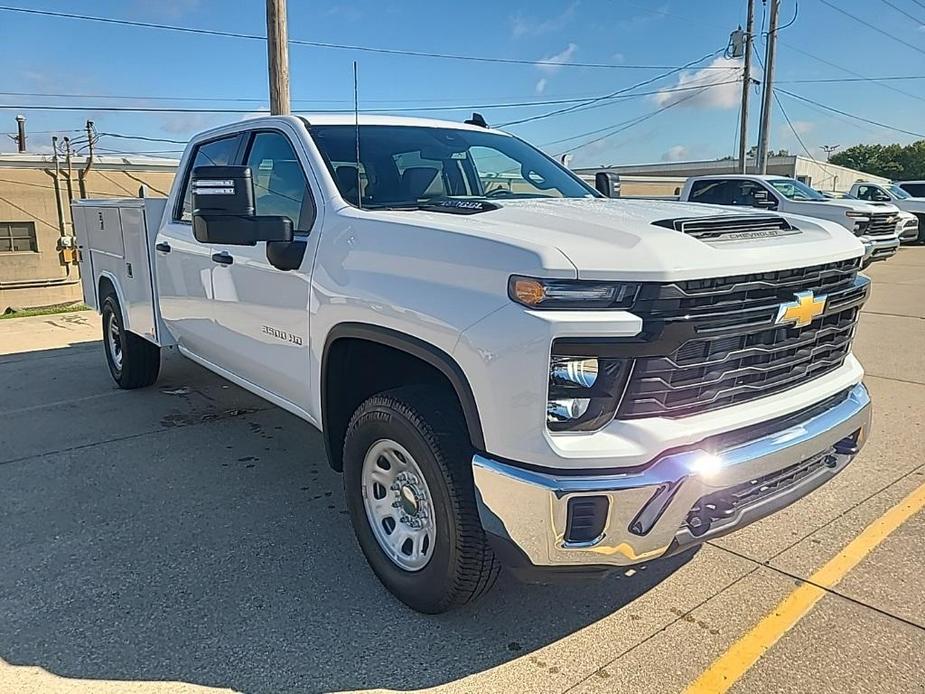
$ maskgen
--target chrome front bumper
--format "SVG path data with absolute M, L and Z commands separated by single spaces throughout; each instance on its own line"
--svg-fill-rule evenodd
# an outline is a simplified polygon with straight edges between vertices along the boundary
M 870 424 L 870 399 L 866 388 L 859 383 L 839 402 L 825 411 L 808 414 L 805 420 L 784 419 L 780 429 L 743 441 L 734 431 L 724 437 L 738 440 L 727 447 L 716 446 L 722 435 L 680 452 L 666 454 L 639 469 L 608 474 L 567 474 L 542 472 L 476 455 L 472 463 L 477 498 L 482 525 L 491 538 L 514 550 L 535 567 L 592 567 L 629 565 L 657 558 L 729 532 L 769 514 L 809 493 L 843 469 L 859 451 Z M 727 516 L 707 529 L 691 527 L 690 514 L 708 502 L 702 498 L 726 490 L 732 492 L 750 484 L 758 486 L 778 472 L 814 460 L 806 473 L 793 480 L 784 472 L 785 483 L 774 481 L 775 489 L 752 503 L 737 505 Z M 570 499 L 590 496 L 607 497 L 606 514 L 600 535 L 590 542 L 570 542 L 566 536 Z
M 900 246 L 900 240 L 898 236 L 887 237 L 881 236 L 860 236 L 859 238 L 864 245 L 864 254 L 863 261 L 865 265 L 878 260 L 884 260 L 890 257 L 896 253 Z

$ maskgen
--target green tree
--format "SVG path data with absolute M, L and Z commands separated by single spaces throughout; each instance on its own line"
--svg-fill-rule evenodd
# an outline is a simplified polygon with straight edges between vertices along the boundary
M 925 140 L 921 140 L 908 145 L 891 144 L 887 145 L 875 144 L 861 144 L 850 147 L 833 155 L 830 159 L 831 163 L 856 169 L 875 175 L 898 180 L 918 179 L 925 178 Z

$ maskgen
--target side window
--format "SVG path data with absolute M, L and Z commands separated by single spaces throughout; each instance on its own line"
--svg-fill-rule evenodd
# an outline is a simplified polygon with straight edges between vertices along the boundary
M 259 132 L 254 135 L 245 163 L 251 168 L 255 192 L 255 210 L 257 215 L 273 215 L 289 217 L 292 221 L 294 229 L 301 231 L 309 231 L 314 220 L 314 209 L 311 197 L 307 190 L 307 181 L 299 161 L 287 137 L 279 132 Z
M 732 204 L 732 200 L 729 194 L 729 182 L 724 180 L 703 180 L 692 183 L 689 199 L 691 202 L 695 202 L 713 204 Z
M 861 186 L 858 188 L 857 195 L 858 199 L 863 200 L 871 200 L 871 188 L 868 186 Z
M 733 198 L 731 204 L 739 206 L 758 206 L 757 202 L 759 199 L 763 201 L 775 198 L 764 187 L 753 181 L 744 180 L 737 181 L 733 188 Z
M 191 163 L 185 173 L 184 194 L 183 204 L 180 210 L 175 210 L 174 221 L 191 221 L 191 175 L 192 169 L 198 166 L 224 166 L 233 164 L 239 143 L 239 134 L 230 136 L 198 145 L 191 159 Z
M 904 183 L 899 186 L 913 197 L 925 197 L 925 183 Z

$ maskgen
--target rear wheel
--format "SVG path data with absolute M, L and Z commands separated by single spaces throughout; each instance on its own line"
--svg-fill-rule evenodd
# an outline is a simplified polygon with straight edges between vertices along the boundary
M 111 375 L 121 389 L 135 389 L 151 385 L 157 380 L 160 364 L 160 348 L 144 339 L 125 330 L 121 308 L 115 295 L 111 294 L 104 297 L 102 305 L 102 327 L 104 348 Z
M 438 613 L 466 603 L 484 594 L 494 583 L 501 568 L 487 542 L 479 520 L 471 473 L 471 449 L 461 424 L 462 414 L 450 399 L 431 387 L 406 387 L 369 397 L 354 413 L 347 430 L 344 449 L 344 480 L 346 497 L 357 539 L 371 567 L 385 586 L 403 602 L 422 613 Z

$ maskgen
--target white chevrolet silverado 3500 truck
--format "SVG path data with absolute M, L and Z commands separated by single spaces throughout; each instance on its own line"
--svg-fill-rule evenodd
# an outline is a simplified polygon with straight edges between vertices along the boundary
M 794 214 L 834 221 L 859 236 L 865 248 L 864 264 L 887 259 L 896 253 L 900 245 L 897 227 L 899 209 L 893 205 L 881 202 L 868 202 L 852 199 L 830 199 L 798 180 L 786 177 L 749 174 L 699 176 L 688 178 L 678 198 L 682 201 L 724 205 L 753 207 L 777 212 L 785 215 Z
M 925 197 L 915 197 L 897 184 L 883 184 L 867 182 L 855 182 L 849 190 L 849 195 L 863 201 L 888 203 L 897 207 L 901 212 L 912 216 L 912 220 L 905 223 L 899 232 L 901 242 L 925 242 Z
M 112 376 L 125 389 L 154 383 L 162 347 L 172 349 L 321 428 L 331 465 L 343 473 L 345 497 L 359 543 L 375 573 L 394 594 L 418 611 L 438 612 L 470 600 L 490 588 L 502 564 L 523 575 L 598 572 L 674 554 L 756 520 L 800 498 L 841 471 L 858 452 L 869 426 L 870 402 L 851 343 L 870 281 L 858 272 L 864 249 L 857 237 L 831 222 L 683 203 L 607 200 L 537 149 L 474 118 L 465 125 L 410 118 L 284 117 L 258 118 L 204 132 L 188 144 L 168 200 L 81 201 L 74 206 L 86 301 L 102 311 L 103 342 Z

